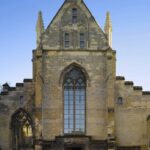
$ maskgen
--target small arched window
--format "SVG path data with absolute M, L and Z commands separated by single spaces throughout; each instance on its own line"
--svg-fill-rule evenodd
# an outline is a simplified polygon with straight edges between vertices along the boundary
M 24 110 L 23 109 L 19 109 L 12 117 L 11 125 L 12 133 L 12 145 L 14 150 L 17 150 L 23 148 L 31 148 L 33 143 L 32 139 L 33 133 L 32 122 L 31 118 L 28 113 Z
M 86 93 L 86 80 L 84 75 L 80 69 L 73 67 L 65 76 L 63 85 L 64 89 L 64 133 L 67 134 L 84 134 L 85 132 L 85 111 Z
M 73 8 L 72 11 L 72 22 L 73 24 L 77 23 L 77 8 Z
M 70 46 L 70 34 L 69 33 L 65 33 L 65 37 L 63 38 L 65 38 L 64 42 L 65 48 L 69 48 Z
M 123 98 L 122 97 L 118 97 L 117 102 L 118 105 L 123 105 Z
M 80 33 L 80 48 L 85 48 L 85 34 L 84 33 Z

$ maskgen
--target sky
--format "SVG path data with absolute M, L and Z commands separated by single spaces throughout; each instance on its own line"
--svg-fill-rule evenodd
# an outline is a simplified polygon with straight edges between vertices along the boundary
M 127 81 L 133 81 L 135 86 L 143 86 L 143 89 L 147 91 L 150 90 L 150 24 L 150 0 L 84 0 L 84 1 L 92 13 L 99 25 L 103 30 L 105 21 L 106 11 L 110 11 L 113 28 L 113 48 L 117 53 L 117 59 L 116 63 L 117 71 L 117 75 L 124 76 Z M 36 24 L 38 11 L 41 10 L 43 13 L 44 24 L 45 28 L 46 28 L 64 1 L 65 0 L 0 0 L 0 84 L 7 82 L 12 86 L 14 86 L 16 82 L 23 82 L 23 78 L 32 78 L 32 50 L 36 48 L 36 32 L 35 28 Z

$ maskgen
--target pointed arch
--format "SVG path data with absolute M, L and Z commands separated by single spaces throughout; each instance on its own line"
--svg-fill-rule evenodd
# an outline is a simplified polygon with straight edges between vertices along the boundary
M 86 110 L 86 94 L 87 80 L 88 76 L 83 68 L 79 67 L 77 64 L 73 63 L 66 68 L 65 69 L 61 77 L 63 79 L 62 83 L 63 87 L 62 86 L 63 91 L 64 109 L 64 134 L 85 134 L 86 130 L 86 116 L 85 118 Z
M 88 74 L 86 70 L 79 64 L 75 62 L 72 63 L 63 69 L 61 73 L 59 81 L 59 85 L 62 86 L 63 84 L 64 79 L 66 74 L 72 70 L 74 68 L 76 68 L 80 70 L 84 75 L 86 79 L 86 86 L 90 86 L 90 79 Z
M 12 114 L 11 119 L 11 129 L 13 126 L 13 119 L 17 117 L 18 115 L 22 113 L 22 114 L 26 116 L 26 119 L 28 119 L 32 125 L 33 123 L 32 119 L 29 114 L 25 109 L 21 108 L 18 109 Z M 18 121 L 19 121 L 19 120 L 18 119 Z
M 19 108 L 18 110 L 14 112 L 11 118 L 11 122 L 10 126 L 12 138 L 12 148 L 15 150 L 23 148 L 32 148 L 33 144 L 33 123 L 32 119 L 27 111 L 22 108 Z

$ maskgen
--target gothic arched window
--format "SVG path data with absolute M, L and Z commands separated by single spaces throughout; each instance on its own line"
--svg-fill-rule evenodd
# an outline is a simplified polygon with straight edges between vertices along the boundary
M 32 121 L 31 118 L 25 110 L 21 109 L 19 109 L 12 117 L 11 125 L 12 133 L 12 146 L 14 150 L 17 150 L 23 148 L 31 148 L 33 143 L 32 139 L 33 135 Z
M 82 71 L 79 69 L 75 67 L 74 67 L 65 75 L 63 87 L 64 87 L 64 133 L 67 134 L 84 134 L 85 132 L 85 112 L 86 94 L 86 80 L 84 75 Z

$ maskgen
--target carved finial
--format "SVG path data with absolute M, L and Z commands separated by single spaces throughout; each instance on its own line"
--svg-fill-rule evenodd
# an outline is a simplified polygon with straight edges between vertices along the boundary
M 106 35 L 107 35 L 109 46 L 112 47 L 112 25 L 111 21 L 110 14 L 108 11 L 106 14 L 106 20 L 104 30 Z
M 39 47 L 41 42 L 41 40 L 42 36 L 41 38 L 43 31 L 44 33 L 44 25 L 42 15 L 42 13 L 43 12 L 39 11 L 38 16 L 37 25 L 36 26 L 37 40 L 37 47 Z

